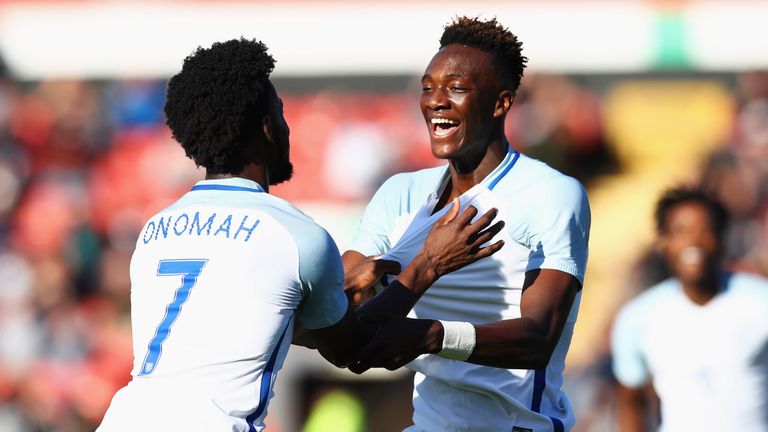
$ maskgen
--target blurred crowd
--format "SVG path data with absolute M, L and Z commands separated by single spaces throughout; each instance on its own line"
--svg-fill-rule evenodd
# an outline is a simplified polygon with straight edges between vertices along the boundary
M 0 431 L 88 431 L 97 426 L 114 392 L 128 382 L 132 361 L 130 331 L 128 266 L 136 236 L 146 217 L 172 202 L 202 176 L 171 137 L 163 118 L 165 80 L 122 80 L 94 82 L 82 80 L 18 82 L 0 67 Z M 294 201 L 362 202 L 368 199 L 382 180 L 393 173 L 434 165 L 415 90 L 390 93 L 334 92 L 291 93 L 291 88 L 280 89 L 291 131 L 292 155 L 297 173 L 293 182 L 275 189 L 277 194 Z M 738 108 L 734 115 L 732 139 L 702 165 L 701 181 L 722 199 L 735 220 L 728 233 L 729 259 L 737 267 L 768 275 L 768 209 L 766 198 L 768 179 L 768 76 L 764 73 L 740 74 L 734 96 Z M 527 77 L 508 118 L 507 131 L 512 145 L 582 180 L 587 185 L 600 174 L 620 169 L 603 134 L 600 93 L 563 75 Z M 663 271 L 649 264 L 639 273 L 661 277 Z

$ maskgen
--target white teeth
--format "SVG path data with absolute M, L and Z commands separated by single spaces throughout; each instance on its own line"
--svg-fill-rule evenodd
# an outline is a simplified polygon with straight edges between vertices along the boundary
M 681 261 L 685 264 L 692 265 L 697 265 L 702 263 L 704 259 L 704 252 L 700 247 L 687 247 L 680 252 L 680 257 Z
M 430 120 L 432 124 L 449 124 L 451 125 L 458 124 L 458 122 L 451 120 L 443 118 L 433 118 Z

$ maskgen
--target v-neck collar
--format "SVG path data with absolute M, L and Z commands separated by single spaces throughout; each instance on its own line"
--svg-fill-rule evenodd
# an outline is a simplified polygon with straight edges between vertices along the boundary
M 486 189 L 493 190 L 500 180 L 505 177 L 516 164 L 520 156 L 519 152 L 508 146 L 507 153 L 497 167 L 482 180 L 471 188 L 460 195 L 461 204 L 462 208 L 482 191 Z M 450 165 L 446 165 L 436 184 L 436 186 L 430 194 L 425 205 L 428 209 L 431 215 L 430 219 L 435 216 L 445 214 L 450 206 L 448 204 L 443 208 L 434 213 L 434 208 L 448 184 L 450 180 Z

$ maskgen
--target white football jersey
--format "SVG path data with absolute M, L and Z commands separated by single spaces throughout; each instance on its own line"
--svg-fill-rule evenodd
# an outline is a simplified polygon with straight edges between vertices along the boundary
M 470 203 L 478 208 L 478 216 L 495 206 L 499 211 L 497 218 L 506 222 L 505 228 L 493 241 L 503 239 L 506 245 L 497 253 L 438 279 L 426 292 L 411 312 L 412 317 L 468 322 L 480 324 L 521 317 L 520 304 L 525 272 L 537 269 L 555 269 L 571 274 L 583 283 L 591 215 L 585 193 L 579 182 L 511 149 L 502 163 L 482 181 L 461 196 L 462 210 Z M 539 370 L 516 370 L 483 366 L 432 355 L 421 356 L 408 366 L 415 371 L 413 431 L 569 431 L 575 422 L 569 402 L 562 389 L 564 363 L 577 316 L 581 295 L 579 291 L 561 336 L 547 368 Z M 439 196 L 449 179 L 447 166 L 398 175 L 385 182 L 368 205 L 351 248 L 367 255 L 385 254 L 381 258 L 393 259 L 406 266 L 419 251 L 431 227 L 449 208 L 433 212 Z
M 343 270 L 336 245 L 323 229 L 287 202 L 264 192 L 257 183 L 240 178 L 201 181 L 177 202 L 151 218 L 141 231 L 131 263 L 131 310 L 134 358 L 133 380 L 116 394 L 99 431 L 179 430 L 192 431 L 237 431 L 262 430 L 273 385 L 290 345 L 293 326 L 298 314 L 304 327 L 314 329 L 331 326 L 342 318 L 348 306 L 343 291 Z
M 661 431 L 719 431 L 768 432 L 768 280 L 754 275 L 734 273 L 723 275 L 721 291 L 705 305 L 695 304 L 686 296 L 678 279 L 669 279 L 645 291 L 622 308 L 614 324 L 612 338 L 613 370 L 619 382 L 630 388 L 638 388 L 651 381 L 661 401 Z

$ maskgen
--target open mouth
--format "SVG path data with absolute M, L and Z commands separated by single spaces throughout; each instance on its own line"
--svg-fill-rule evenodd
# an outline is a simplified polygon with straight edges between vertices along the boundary
M 440 138 L 448 136 L 455 132 L 457 130 L 460 123 L 459 121 L 443 118 L 431 118 L 430 123 L 432 128 L 432 132 L 435 137 L 440 137 Z
M 680 260 L 683 264 L 690 265 L 699 265 L 703 264 L 704 260 L 704 252 L 701 248 L 695 247 L 685 247 L 680 253 Z

